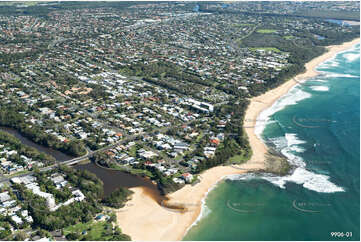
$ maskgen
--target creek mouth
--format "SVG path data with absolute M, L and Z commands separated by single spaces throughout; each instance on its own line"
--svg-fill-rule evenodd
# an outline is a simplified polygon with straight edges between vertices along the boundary
M 166 201 L 168 200 L 167 196 L 162 195 L 156 184 L 153 183 L 150 179 L 127 173 L 122 171 L 106 169 L 96 165 L 97 164 L 92 163 L 80 164 L 73 165 L 72 168 L 79 170 L 86 170 L 90 172 L 95 174 L 103 183 L 104 194 L 103 197 L 110 195 L 113 191 L 120 187 L 128 188 L 142 187 L 145 194 L 149 196 L 160 205 L 164 207 L 168 207 L 173 210 L 184 211 L 185 208 L 181 205 L 175 205 L 167 204 Z M 57 150 L 38 144 L 34 142 L 28 138 L 23 136 L 20 132 L 15 129 L 7 127 L 0 126 L 0 131 L 5 132 L 14 136 L 23 144 L 34 148 L 39 151 L 49 155 L 55 158 L 58 163 L 59 163 L 76 158 L 65 154 Z
M 172 212 L 184 213 L 194 209 L 193 205 L 190 210 L 189 204 L 175 203 L 169 202 L 169 198 L 165 195 L 162 194 L 157 185 L 152 182 L 149 178 L 142 177 L 121 171 L 103 168 L 99 166 L 94 163 L 89 163 L 85 164 L 78 164 L 72 167 L 79 170 L 86 170 L 90 172 L 95 174 L 103 183 L 103 187 L 104 191 L 103 197 L 107 197 L 109 195 L 116 189 L 120 187 L 129 188 L 141 187 L 144 193 L 150 197 L 165 209 L 166 209 Z
M 86 164 L 78 164 L 72 167 L 79 170 L 86 170 L 94 174 L 103 182 L 104 196 L 105 197 L 107 196 L 116 189 L 120 187 L 128 188 L 142 187 L 145 193 L 151 197 L 160 204 L 165 197 L 161 195 L 159 190 L 157 187 L 150 179 L 131 174 L 122 171 L 106 169 L 99 166 L 93 163 L 88 163 Z

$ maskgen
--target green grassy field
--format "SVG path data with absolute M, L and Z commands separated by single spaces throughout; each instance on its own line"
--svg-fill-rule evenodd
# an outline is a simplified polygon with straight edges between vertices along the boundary
M 153 174 L 150 171 L 146 170 L 133 168 L 129 167 L 125 168 L 119 165 L 113 163 L 110 168 L 114 170 L 118 170 L 124 172 L 130 173 L 130 174 L 142 176 L 144 175 L 148 177 L 153 178 Z
M 251 158 L 252 154 L 252 152 L 247 153 L 243 151 L 242 153 L 231 157 L 228 160 L 228 164 L 230 164 L 234 163 L 239 164 L 243 163 L 247 161 Z
M 280 50 L 274 47 L 260 47 L 256 48 L 250 48 L 251 51 L 263 50 L 266 51 L 281 52 Z
M 136 155 L 137 148 L 136 145 L 134 145 L 130 148 L 129 153 L 129 155 L 135 157 Z
M 236 155 L 234 156 L 230 158 L 229 158 L 228 162 L 231 163 L 242 163 L 248 160 L 250 158 L 243 156 L 245 155 Z
M 267 34 L 276 32 L 278 30 L 268 29 L 259 29 L 255 31 L 258 33 L 260 33 Z
M 200 142 L 204 135 L 202 131 L 201 131 L 199 135 L 197 137 L 194 143 L 196 144 Z
M 287 40 L 293 39 L 295 37 L 291 35 L 286 36 L 282 37 Z
M 83 231 L 87 231 L 87 237 L 92 239 L 90 240 L 106 240 L 107 238 L 103 236 L 103 232 L 106 231 L 105 226 L 108 223 L 104 221 L 100 222 L 96 222 L 90 221 L 91 222 L 83 223 L 77 223 L 79 224 L 69 226 L 63 229 L 64 233 L 65 236 L 70 233 L 78 233 L 80 236 Z

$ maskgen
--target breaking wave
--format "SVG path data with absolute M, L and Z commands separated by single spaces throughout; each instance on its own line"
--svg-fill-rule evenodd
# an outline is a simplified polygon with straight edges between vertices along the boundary
M 324 77 L 335 77 L 350 78 L 359 78 L 359 76 L 357 76 L 349 74 L 340 74 L 331 72 L 327 72 L 325 71 L 322 73 L 326 76 Z
M 324 83 L 328 82 L 325 80 L 319 79 L 315 79 L 311 81 L 316 82 L 320 82 Z
M 343 56 L 348 62 L 352 62 L 356 60 L 356 59 L 360 57 L 360 53 L 346 53 L 348 54 L 343 54 Z
M 285 190 L 285 184 L 288 182 L 292 182 L 301 185 L 305 188 L 318 192 L 323 193 L 328 193 L 341 192 L 345 190 L 342 187 L 338 186 L 330 181 L 328 176 L 315 173 L 306 169 L 306 163 L 301 157 L 296 155 L 295 153 L 300 153 L 305 151 L 303 147 L 299 146 L 299 145 L 307 143 L 306 142 L 298 138 L 296 134 L 292 133 L 286 133 L 284 137 L 272 138 L 268 140 L 273 143 L 276 149 L 282 153 L 287 159 L 291 166 L 295 167 L 295 168 L 292 174 L 285 176 L 276 176 L 269 174 L 263 174 L 259 175 L 255 174 L 250 174 L 236 175 L 228 176 L 226 179 L 237 180 L 263 179 Z
M 325 86 L 311 86 L 310 88 L 315 91 L 323 91 L 324 92 L 329 91 L 329 87 Z
M 257 119 L 256 126 L 254 130 L 255 134 L 260 138 L 262 139 L 261 135 L 266 125 L 269 124 L 270 120 L 270 116 L 279 111 L 290 105 L 294 105 L 298 103 L 300 101 L 311 97 L 311 94 L 304 91 L 299 88 L 299 85 L 295 85 L 289 92 L 284 95 L 278 100 L 269 108 L 261 112 Z

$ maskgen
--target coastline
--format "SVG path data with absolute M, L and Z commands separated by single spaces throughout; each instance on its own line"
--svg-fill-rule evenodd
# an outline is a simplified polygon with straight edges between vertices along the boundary
M 245 118 L 246 123 L 245 124 L 246 128 L 245 130 L 247 134 L 252 151 L 257 151 L 257 153 L 252 155 L 251 159 L 255 159 L 259 161 L 265 161 L 265 155 L 267 152 L 267 147 L 256 133 L 255 128 L 257 121 L 264 122 L 264 120 L 257 120 L 262 111 L 266 110 L 270 107 L 280 98 L 291 90 L 295 86 L 310 78 L 317 76 L 320 73 L 315 70 L 318 65 L 332 58 L 337 54 L 350 48 L 356 44 L 361 42 L 359 38 L 358 38 L 351 41 L 344 43 L 340 45 L 334 45 L 326 47 L 328 51 L 322 55 L 317 57 L 313 59 L 309 62 L 305 64 L 306 71 L 298 75 L 277 87 L 259 96 L 251 98 L 250 103 L 246 111 Z
M 188 210 L 182 213 L 164 208 L 148 195 L 147 189 L 139 187 L 130 189 L 134 192 L 131 200 L 127 202 L 125 207 L 117 210 L 117 222 L 123 233 L 130 235 L 133 240 L 181 240 L 190 227 L 197 221 L 200 215 L 203 202 L 208 192 L 220 181 L 227 175 L 240 174 L 246 173 L 247 170 L 263 170 L 267 168 L 265 157 L 267 153 L 267 147 L 263 142 L 255 133 L 255 126 L 258 117 L 262 111 L 270 107 L 276 101 L 290 90 L 294 86 L 309 78 L 316 76 L 318 73 L 315 69 L 319 64 L 331 58 L 340 52 L 348 49 L 360 42 L 359 38 L 352 41 L 344 43 L 340 45 L 327 47 L 328 51 L 322 55 L 305 64 L 306 72 L 300 74 L 276 88 L 269 91 L 257 97 L 252 98 L 250 103 L 246 111 L 245 118 L 247 128 L 245 128 L 253 154 L 250 160 L 239 166 L 243 170 L 228 166 L 220 166 L 209 169 L 200 174 L 201 180 L 197 185 L 186 185 L 181 189 L 173 193 L 168 195 L 168 204 L 184 204 Z

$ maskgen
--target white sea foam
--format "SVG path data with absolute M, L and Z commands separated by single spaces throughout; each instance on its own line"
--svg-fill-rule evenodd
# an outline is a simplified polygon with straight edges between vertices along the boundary
M 311 86 L 310 88 L 315 91 L 321 91 L 326 92 L 324 91 L 329 91 L 329 87 L 325 86 Z
M 297 134 L 293 133 L 287 133 L 286 132 L 285 137 L 287 141 L 287 146 L 291 146 L 301 144 L 305 144 L 306 142 L 302 140 L 297 137 Z
M 302 167 L 297 167 L 291 175 L 285 176 L 279 177 L 281 176 L 274 176 L 269 174 L 253 175 L 254 176 L 248 175 L 234 175 L 227 177 L 227 179 L 234 180 L 244 180 L 259 179 L 263 179 L 285 190 L 285 184 L 288 182 L 292 182 L 301 185 L 305 188 L 318 192 L 323 193 L 329 193 L 342 192 L 345 190 L 341 187 L 336 185 L 329 181 L 329 177 L 325 175 L 317 174 L 306 169 Z
M 329 181 L 329 176 L 317 174 L 306 169 L 306 165 L 302 158 L 294 154 L 300 148 L 298 145 L 307 143 L 306 142 L 298 138 L 296 134 L 290 133 L 286 133 L 284 137 L 279 137 L 278 140 L 285 139 L 287 142 L 275 142 L 276 149 L 281 151 L 282 154 L 287 158 L 289 163 L 293 166 L 297 167 L 292 174 L 287 176 L 281 177 L 265 177 L 265 179 L 282 188 L 284 188 L 286 182 L 293 182 L 298 184 L 302 184 L 305 188 L 319 192 L 327 193 L 344 191 L 343 188 L 336 185 Z
M 350 48 L 336 53 L 332 58 L 331 58 L 327 60 L 331 60 L 339 56 L 342 56 L 346 54 L 351 53 L 360 54 L 360 44 L 355 44 L 357 45 L 354 45 Z
M 341 192 L 345 190 L 343 188 L 336 185 L 329 181 L 329 177 L 325 175 L 317 174 L 307 170 L 301 167 L 299 167 L 294 170 L 293 174 L 287 176 L 281 177 L 265 177 L 264 179 L 280 187 L 281 188 L 285 188 L 285 184 L 288 182 L 293 182 L 302 185 L 306 188 L 317 192 L 328 193 Z
M 268 174 L 264 174 L 260 175 L 252 174 L 235 175 L 229 176 L 226 178 L 233 180 L 263 179 L 268 181 L 277 186 L 284 189 L 287 182 L 291 182 L 299 184 L 308 189 L 318 192 L 326 193 L 341 192 L 345 190 L 343 188 L 336 185 L 329 181 L 329 177 L 325 175 L 317 174 L 306 169 L 306 165 L 302 158 L 296 155 L 295 156 L 295 152 L 299 153 L 304 151 L 304 149 L 298 145 L 307 143 L 306 142 L 298 138 L 296 134 L 292 133 L 286 133 L 284 137 L 280 137 L 269 139 L 281 153 L 287 158 L 289 163 L 294 167 L 296 167 L 292 174 L 285 176 L 275 176 Z
M 292 151 L 294 151 L 300 153 L 305 151 L 306 150 L 302 147 L 301 147 L 297 145 L 306 143 L 305 141 L 298 139 L 297 135 L 295 134 L 290 133 L 286 133 L 285 136 L 286 141 L 287 139 L 287 147 Z
M 251 173 L 245 173 L 243 174 L 235 174 L 226 176 L 226 179 L 231 180 L 247 180 L 260 178 L 257 174 Z
M 202 204 L 200 213 L 198 217 L 195 221 L 191 226 L 191 227 L 197 225 L 199 222 L 200 221 L 205 218 L 212 212 L 210 208 L 206 205 L 204 201 L 202 199 Z
M 348 54 L 343 54 L 343 57 L 347 59 L 346 60 L 349 62 L 352 62 L 359 58 L 360 58 L 360 53 L 346 53 Z
M 313 79 L 315 80 L 311 80 L 315 82 L 319 82 L 326 83 L 327 81 L 328 80 L 317 79 Z
M 324 71 L 325 72 L 321 72 L 325 75 L 326 78 L 331 77 L 335 77 L 350 78 L 359 78 L 359 76 L 357 76 L 349 74 L 341 74 L 332 72 L 328 72 Z
M 301 153 L 305 151 L 305 149 L 301 147 L 295 146 L 290 148 L 293 152 L 294 151 L 298 153 Z
M 335 67 L 339 66 L 339 62 L 333 59 L 329 59 L 331 60 L 326 61 L 319 65 L 321 66 L 318 67 L 325 68 L 331 67 Z
M 340 63 L 337 59 L 338 56 L 342 56 L 343 57 L 349 62 L 351 62 L 355 60 L 360 57 L 360 44 L 356 44 L 350 49 L 349 49 L 339 52 L 332 57 L 328 59 L 319 65 L 320 68 L 335 67 L 339 66 L 340 64 Z
M 255 134 L 260 138 L 263 131 L 266 125 L 269 124 L 269 120 L 270 116 L 279 111 L 283 109 L 287 106 L 296 104 L 300 101 L 311 97 L 311 94 L 304 91 L 299 88 L 299 85 L 295 85 L 289 92 L 284 95 L 279 99 L 269 108 L 262 111 L 259 115 L 257 119 L 256 126 L 254 130 Z
M 190 229 L 194 226 L 196 226 L 199 222 L 200 221 L 204 218 L 208 216 L 212 211 L 206 204 L 206 201 L 205 201 L 209 193 L 210 192 L 217 187 L 218 183 L 223 180 L 226 176 L 224 176 L 219 180 L 211 187 L 208 190 L 205 195 L 202 199 L 201 201 L 202 205 L 201 204 L 201 209 L 200 213 L 195 221 L 189 226 L 184 234 L 185 235 L 187 234 Z
M 286 133 L 284 137 L 279 137 L 270 139 L 271 142 L 275 145 L 276 149 L 277 150 L 281 152 L 285 157 L 287 157 L 289 163 L 295 166 L 300 167 L 305 167 L 306 164 L 304 162 L 301 157 L 298 156 L 293 153 L 295 152 L 300 153 L 304 151 L 304 148 L 299 144 L 305 144 L 306 142 L 298 138 L 296 134 L 290 133 Z

